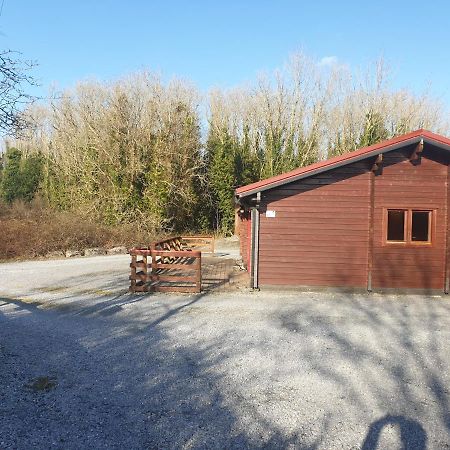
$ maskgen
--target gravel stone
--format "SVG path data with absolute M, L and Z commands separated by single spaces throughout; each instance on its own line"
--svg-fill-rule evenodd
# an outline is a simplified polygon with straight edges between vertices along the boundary
M 98 247 L 94 248 L 86 248 L 84 251 L 84 256 L 95 256 L 104 255 L 107 253 L 106 249 Z
M 40 261 L 0 264 L 0 449 L 149 449 L 254 449 L 258 448 L 309 449 L 450 449 L 450 302 L 447 297 L 375 295 L 303 292 L 228 292 L 193 295 L 152 294 L 144 295 L 128 294 L 129 256 L 119 255 L 90 258 Z
M 128 252 L 128 251 L 127 247 L 123 246 L 117 246 L 119 247 L 114 247 L 106 250 L 106 254 L 111 255 L 123 254 L 127 254 Z
M 63 258 L 65 257 L 65 253 L 62 251 L 51 251 L 44 256 L 47 258 L 53 258 L 51 259 L 58 258 Z
M 67 250 L 65 253 L 65 257 L 67 258 L 78 257 L 82 256 L 82 252 L 81 252 L 77 250 Z

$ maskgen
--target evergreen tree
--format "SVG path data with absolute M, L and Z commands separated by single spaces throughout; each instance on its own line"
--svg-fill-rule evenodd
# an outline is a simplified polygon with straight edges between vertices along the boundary
M 39 154 L 35 154 L 21 160 L 22 161 L 20 171 L 20 181 L 21 183 L 20 198 L 26 201 L 31 201 L 34 197 L 40 186 L 43 176 L 43 157 Z
M 43 157 L 39 154 L 30 155 L 28 158 L 24 158 L 21 151 L 15 148 L 9 148 L 5 154 L 0 187 L 1 195 L 6 202 L 11 203 L 16 200 L 32 201 L 39 187 L 43 177 Z
M 364 147 L 372 145 L 382 141 L 388 138 L 389 134 L 384 122 L 383 117 L 380 113 L 371 110 L 366 114 L 365 121 L 363 131 L 360 137 L 359 142 L 359 147 Z
M 237 143 L 234 144 L 235 154 L 235 165 L 234 170 L 236 177 L 236 185 L 239 186 L 245 185 L 259 180 L 260 166 L 258 158 L 256 154 L 252 153 L 248 136 L 248 125 L 244 125 L 244 135 L 241 146 Z
M 213 221 L 217 229 L 225 233 L 229 233 L 233 231 L 234 219 L 234 205 L 233 198 L 234 188 L 236 184 L 236 159 L 232 141 L 228 133 L 225 132 L 220 138 L 210 131 L 210 133 L 207 144 L 208 160 L 208 183 L 212 192 L 212 199 L 214 219 Z
M 8 148 L 4 157 L 4 167 L 2 173 L 1 193 L 2 197 L 6 202 L 11 203 L 16 199 L 20 197 L 22 191 L 21 178 L 21 163 L 22 155 L 21 151 L 15 148 Z

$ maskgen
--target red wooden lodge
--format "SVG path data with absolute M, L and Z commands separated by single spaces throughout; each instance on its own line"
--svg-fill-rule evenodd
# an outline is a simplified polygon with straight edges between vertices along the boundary
M 449 291 L 450 164 L 450 139 L 424 130 L 419 130 L 390 140 L 236 189 L 236 198 L 239 205 L 241 248 L 241 254 L 251 277 L 252 288 L 274 285 L 347 287 L 368 289 L 402 288 Z

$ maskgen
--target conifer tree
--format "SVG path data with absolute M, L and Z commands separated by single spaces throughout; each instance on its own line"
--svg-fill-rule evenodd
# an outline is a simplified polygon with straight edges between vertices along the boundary
M 4 155 L 4 167 L 2 171 L 1 184 L 1 196 L 6 202 L 11 203 L 16 200 L 31 201 L 34 197 L 39 188 L 43 175 L 43 161 L 42 156 L 38 153 L 29 155 L 28 157 L 24 157 L 21 151 L 16 148 L 9 148 Z
M 207 144 L 208 160 L 208 180 L 211 188 L 214 219 L 215 226 L 221 231 L 225 233 L 229 233 L 233 231 L 234 217 L 234 211 L 233 194 L 236 181 L 236 159 L 232 141 L 228 133 L 224 133 L 220 138 L 210 131 L 210 133 Z
M 1 191 L 2 197 L 6 202 L 11 203 L 16 199 L 20 197 L 22 189 L 21 181 L 21 166 L 22 152 L 15 148 L 9 148 L 6 152 L 4 158 L 4 166 L 2 176 Z
M 384 140 L 388 138 L 389 134 L 385 126 L 382 114 L 372 110 L 371 110 L 366 114 L 365 121 L 363 131 L 360 137 L 359 144 L 360 147 L 366 147 L 375 144 Z

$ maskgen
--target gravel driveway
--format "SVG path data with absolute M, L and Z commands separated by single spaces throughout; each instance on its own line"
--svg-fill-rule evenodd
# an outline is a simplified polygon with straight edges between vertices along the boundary
M 397 449 L 439 449 L 450 448 L 450 301 L 447 297 L 393 296 L 235 291 L 197 295 L 130 295 L 125 291 L 128 284 L 128 256 L 112 256 L 72 260 L 0 264 L 0 448 L 38 449 L 123 448 L 196 448 Z

